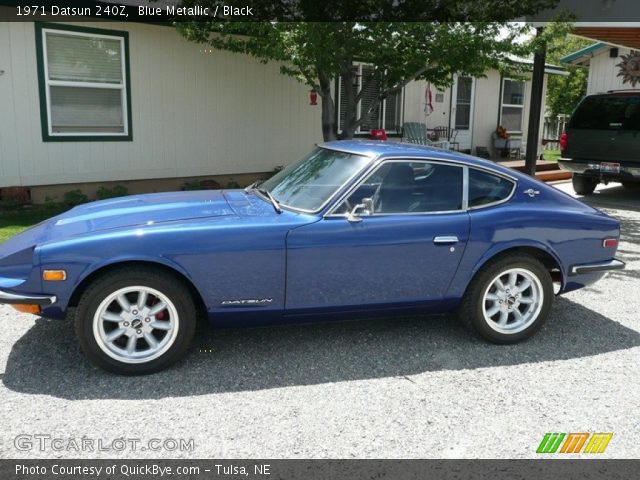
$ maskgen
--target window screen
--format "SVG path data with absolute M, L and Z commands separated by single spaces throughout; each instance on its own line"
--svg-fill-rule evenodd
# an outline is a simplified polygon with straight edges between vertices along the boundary
M 521 132 L 522 128 L 524 107 L 525 91 L 525 83 L 521 81 L 517 81 L 508 79 L 503 79 L 503 89 L 501 101 L 501 124 L 508 132 Z

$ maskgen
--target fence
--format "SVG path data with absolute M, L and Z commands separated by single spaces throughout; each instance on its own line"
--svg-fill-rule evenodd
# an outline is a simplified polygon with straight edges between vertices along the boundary
M 565 114 L 559 114 L 555 119 L 549 116 L 545 116 L 545 120 L 543 126 L 542 142 L 544 150 L 555 150 L 559 149 L 559 141 L 560 135 L 564 130 L 569 117 Z

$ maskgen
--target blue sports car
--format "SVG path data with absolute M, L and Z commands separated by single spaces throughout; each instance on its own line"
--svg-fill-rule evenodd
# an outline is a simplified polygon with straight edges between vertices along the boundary
M 576 290 L 597 281 L 609 270 L 625 268 L 616 258 L 620 222 L 535 179 L 491 162 L 453 152 L 399 143 L 345 141 L 325 143 L 266 181 L 240 190 L 182 192 L 139 195 L 85 204 L 42 223 L 0 245 L 0 302 L 53 319 L 73 318 L 79 342 L 87 356 L 104 369 L 123 374 L 151 373 L 169 366 L 185 353 L 194 335 L 197 319 L 206 318 L 215 326 L 254 325 L 404 312 L 436 313 L 455 312 L 485 338 L 495 343 L 513 343 L 533 335 L 548 317 L 554 295 Z

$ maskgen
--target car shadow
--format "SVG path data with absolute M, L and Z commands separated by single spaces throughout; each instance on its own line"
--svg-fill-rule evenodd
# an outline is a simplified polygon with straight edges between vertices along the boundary
M 599 209 L 614 209 L 634 211 L 640 211 L 640 188 L 627 189 L 619 185 L 599 189 L 591 195 L 576 197 L 581 201 Z
M 268 389 L 390 377 L 405 377 L 426 372 L 485 368 L 574 359 L 640 346 L 640 334 L 602 315 L 564 298 L 557 298 L 549 322 L 530 340 L 516 345 L 500 346 L 487 343 L 470 334 L 451 316 L 396 318 L 351 322 L 249 329 L 205 330 L 198 334 L 186 359 L 168 370 L 150 376 L 126 377 L 110 374 L 92 366 L 79 350 L 71 327 L 65 322 L 41 319 L 15 344 L 9 356 L 2 381 L 7 388 L 17 392 L 48 395 L 68 399 L 146 399 Z

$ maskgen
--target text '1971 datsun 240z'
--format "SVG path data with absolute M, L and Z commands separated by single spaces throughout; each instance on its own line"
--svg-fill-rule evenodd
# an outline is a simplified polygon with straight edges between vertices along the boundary
M 194 335 L 197 318 L 207 318 L 214 326 L 263 325 L 312 319 L 415 313 L 456 313 L 486 339 L 498 343 L 513 343 L 533 335 L 548 317 L 554 295 L 579 289 L 600 279 L 607 271 L 625 267 L 615 257 L 619 239 L 619 221 L 533 178 L 485 160 L 438 149 L 397 143 L 345 141 L 326 143 L 262 183 L 239 190 L 184 192 L 139 195 L 85 204 L 39 224 L 0 245 L 0 302 L 53 319 L 73 317 L 79 342 L 87 356 L 104 369 L 123 374 L 149 373 L 166 367 L 184 355 Z

